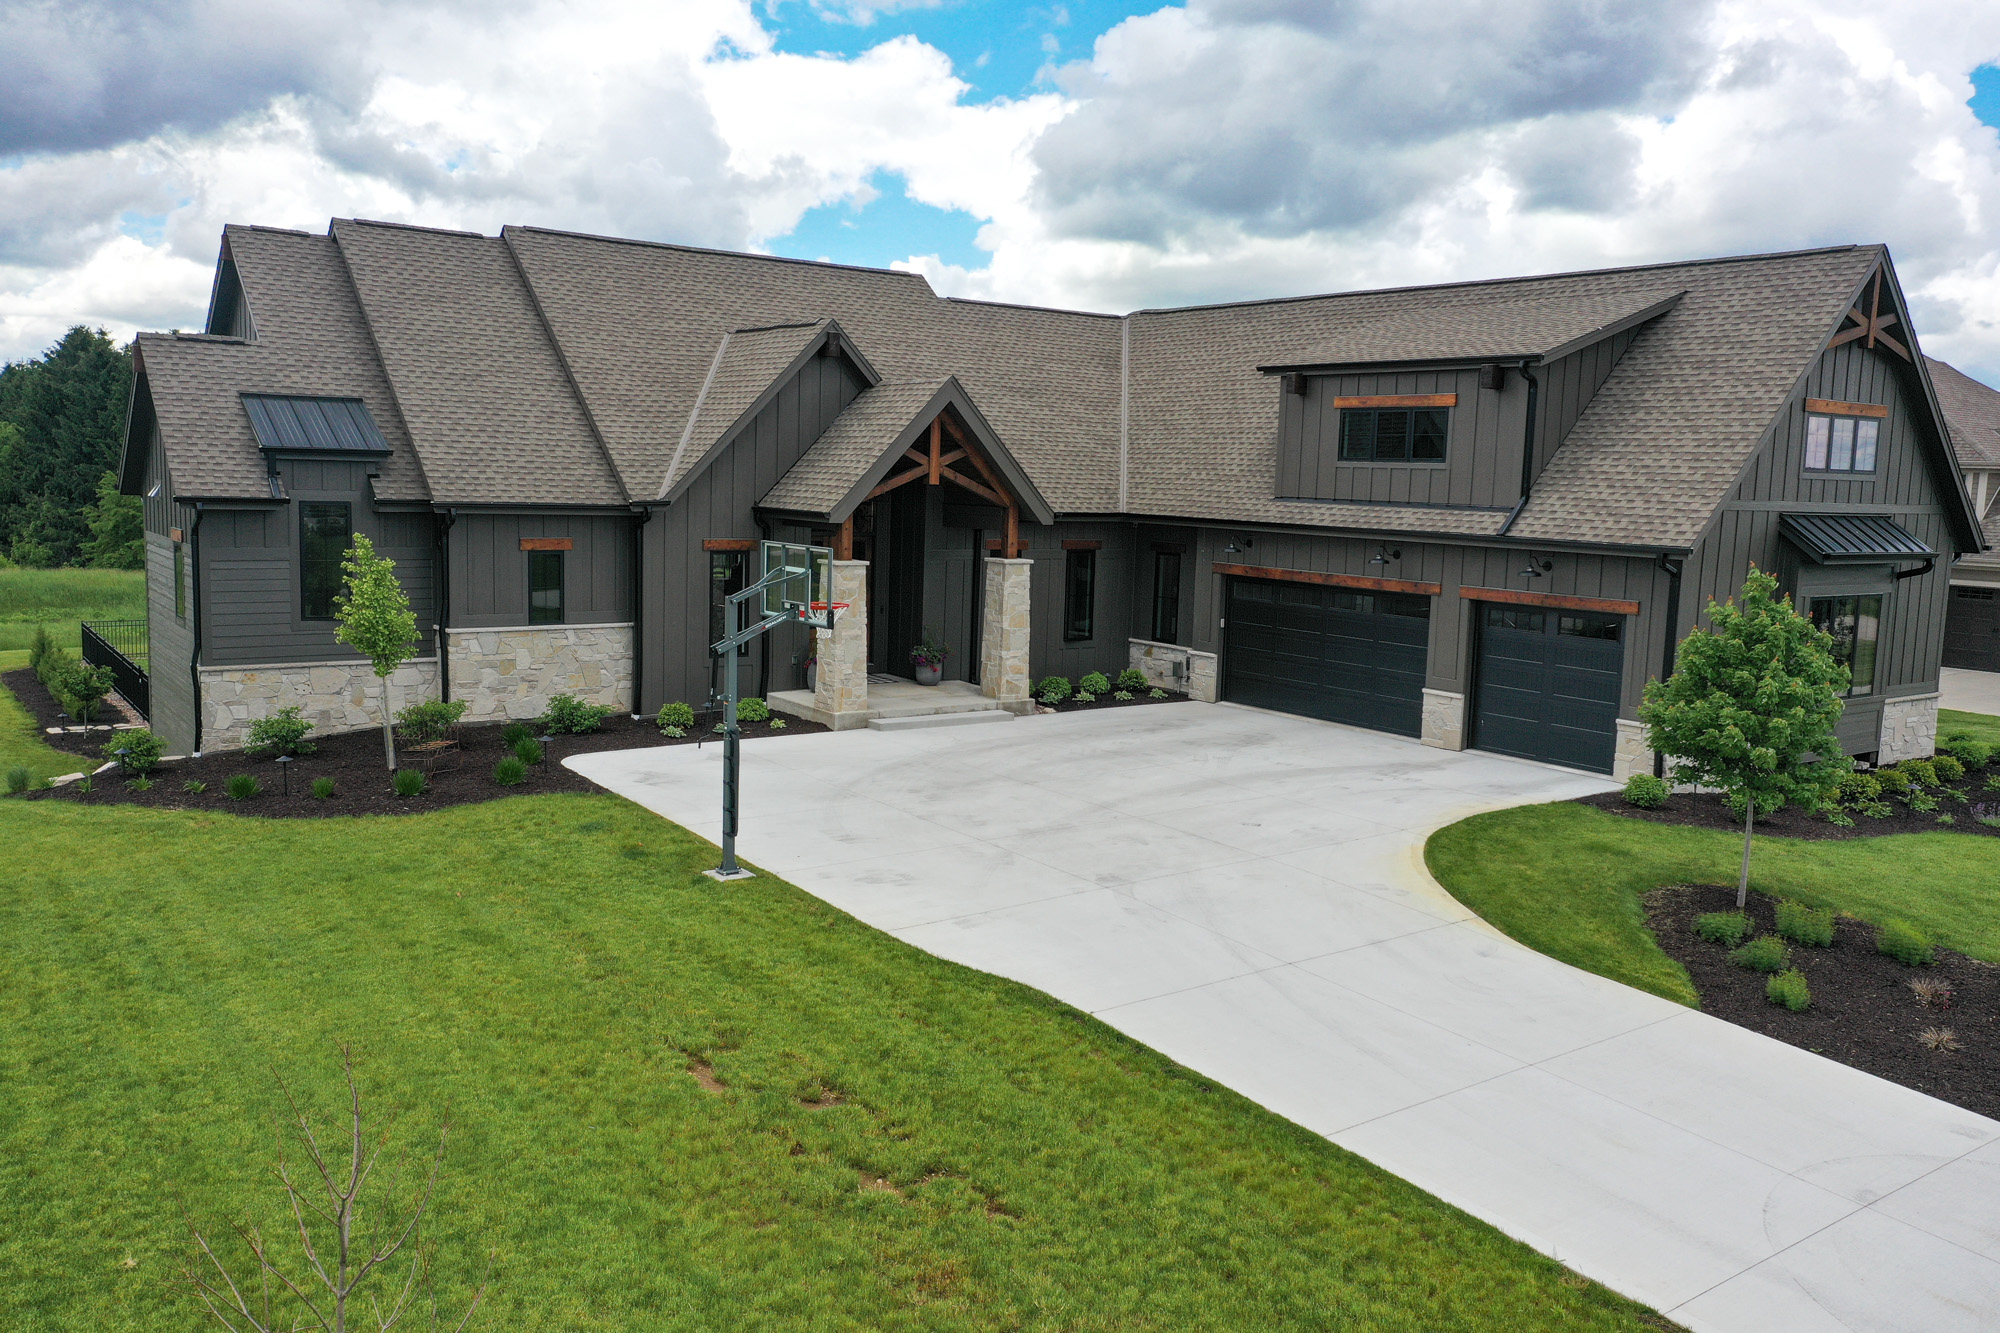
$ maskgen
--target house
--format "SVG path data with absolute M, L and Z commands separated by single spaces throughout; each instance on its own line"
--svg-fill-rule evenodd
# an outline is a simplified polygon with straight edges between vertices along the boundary
M 751 578 L 760 539 L 803 540 L 835 548 L 834 599 L 851 604 L 828 634 L 788 625 L 742 651 L 745 688 L 841 728 L 868 720 L 870 676 L 908 675 L 907 650 L 928 632 L 952 648 L 946 675 L 992 706 L 1023 712 L 1031 679 L 1137 666 L 1191 693 L 1623 776 L 1655 765 L 1635 716 L 1645 682 L 1671 670 L 1675 643 L 1756 564 L 1774 571 L 1839 642 L 1856 679 L 1839 732 L 1850 753 L 1890 760 L 1931 751 L 1951 558 L 1985 550 L 1887 250 L 1872 246 L 1102 316 L 938 297 L 919 275 L 510 227 L 497 236 L 336 219 L 324 236 L 241 225 L 225 230 L 204 332 L 141 335 L 121 486 L 146 497 L 153 724 L 176 750 L 238 746 L 254 718 L 291 703 L 332 729 L 376 721 L 374 678 L 332 635 L 339 554 L 358 532 L 395 560 L 424 630 L 417 656 L 390 685 L 398 704 L 437 694 L 468 701 L 472 719 L 533 716 L 560 690 L 649 716 L 665 702 L 713 697 L 722 596 Z
M 1949 667 L 2000 672 L 2000 557 L 1991 550 L 2000 536 L 2000 392 L 1938 360 L 1925 358 L 1988 549 L 1963 555 L 1951 566 L 1951 586 L 1942 663 Z

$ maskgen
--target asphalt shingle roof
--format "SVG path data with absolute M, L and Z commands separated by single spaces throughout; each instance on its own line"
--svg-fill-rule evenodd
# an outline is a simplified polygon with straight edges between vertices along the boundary
M 771 509 L 827 515 L 880 459 L 888 444 L 936 395 L 946 381 L 935 380 L 880 384 L 858 395 L 760 502 Z
M 2000 392 L 1941 361 L 1926 356 L 1926 363 L 1957 454 L 1963 468 L 2000 469 Z
M 1424 293 L 1409 293 L 1390 313 L 1378 314 L 1356 304 L 1357 321 L 1296 360 L 1300 365 L 1491 359 L 1503 360 L 1557 355 L 1565 346 L 1591 341 L 1678 298 L 1678 289 L 1569 293 L 1547 297 L 1472 303 L 1452 300 L 1448 291 L 1442 300 L 1427 300 Z
M 823 320 L 726 332 L 718 345 L 695 401 L 691 406 L 658 492 L 664 497 L 681 479 L 692 474 L 726 434 L 797 359 L 825 333 L 831 321 Z

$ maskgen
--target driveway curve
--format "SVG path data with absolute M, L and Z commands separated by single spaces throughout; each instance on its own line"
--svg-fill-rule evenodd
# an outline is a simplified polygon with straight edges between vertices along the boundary
M 1500 935 L 1446 894 L 1425 871 L 1421 848 L 1433 830 L 1477 812 L 1607 790 L 1604 780 L 1477 752 L 1449 753 L 1378 733 L 1236 707 L 1187 703 L 1034 717 L 1000 725 L 774 739 L 745 744 L 740 856 L 919 948 L 1044 990 L 1700 1333 L 2000 1330 L 2000 1123 L 1541 956 Z M 572 769 L 711 840 L 719 838 L 720 747 L 679 746 L 572 757 Z

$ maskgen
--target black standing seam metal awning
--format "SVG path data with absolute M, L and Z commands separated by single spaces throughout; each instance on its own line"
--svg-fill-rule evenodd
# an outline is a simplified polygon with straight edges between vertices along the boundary
M 242 400 L 261 449 L 268 452 L 388 454 L 390 446 L 359 398 L 312 397 L 242 394 Z
M 1935 559 L 1939 554 L 1887 516 L 1808 513 L 1785 513 L 1781 515 L 1781 532 L 1815 562 L 1826 564 L 1884 563 Z

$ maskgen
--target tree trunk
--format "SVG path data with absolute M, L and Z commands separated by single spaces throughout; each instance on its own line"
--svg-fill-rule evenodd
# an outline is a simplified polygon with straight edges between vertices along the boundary
M 1745 834 L 1736 906 L 1741 910 L 1746 904 L 1752 845 L 1752 829 L 1754 821 L 1755 807 L 1755 797 L 1746 792 Z
M 387 767 L 393 774 L 396 764 L 389 693 L 389 680 L 384 676 L 381 680 L 382 690 L 383 729 Z

